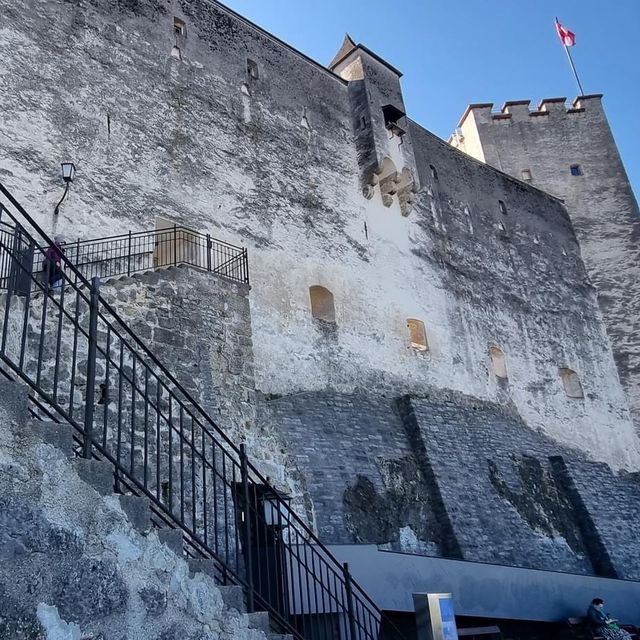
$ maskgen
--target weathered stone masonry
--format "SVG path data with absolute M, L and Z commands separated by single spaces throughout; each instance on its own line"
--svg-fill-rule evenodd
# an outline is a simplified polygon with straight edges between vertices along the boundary
M 71 430 L 57 432 L 53 426 L 27 421 L 26 391 L 4 380 L 0 380 L 0 547 L 0 593 L 3 603 L 0 615 L 0 638 L 29 640 L 99 638 L 107 640 L 172 640 L 178 637 L 188 640 L 265 640 L 265 633 L 248 627 L 249 617 L 223 601 L 222 589 L 205 573 L 192 571 L 187 563 L 155 529 L 139 504 L 132 516 L 130 497 L 111 495 L 111 474 L 98 466 L 102 463 L 71 459 Z M 80 471 L 86 463 L 97 467 L 87 467 L 84 481 Z
M 230 435 L 249 444 L 252 458 L 328 542 L 368 542 L 406 551 L 588 573 L 636 575 L 635 561 L 617 555 L 616 545 L 636 549 L 629 528 L 616 538 L 597 514 L 608 501 L 635 504 L 632 480 L 610 475 L 597 496 L 585 496 L 585 487 L 601 478 L 587 462 L 588 457 L 621 469 L 638 470 L 640 450 L 596 298 L 569 215 L 560 200 L 460 153 L 405 116 L 399 71 L 348 38 L 329 72 L 211 0 L 139 0 L 131 2 L 0 0 L 6 26 L 0 36 L 2 110 L 0 177 L 48 231 L 87 238 L 154 228 L 160 218 L 210 233 L 249 248 L 251 289 L 207 275 L 180 269 L 104 284 L 104 295 Z M 59 195 L 57 168 L 61 158 L 75 160 L 78 176 L 57 220 L 51 213 Z M 334 295 L 335 323 L 312 318 L 309 298 L 311 286 L 323 286 Z M 407 320 L 424 322 L 428 349 L 411 348 Z M 568 397 L 559 370 L 575 371 L 585 397 Z M 489 354 L 493 346 L 504 354 L 506 376 L 497 376 Z M 184 33 L 174 34 L 174 17 L 184 22 Z M 399 120 L 387 123 L 388 106 Z
M 532 111 L 528 100 L 506 102 L 499 113 L 492 113 L 492 104 L 470 105 L 460 122 L 460 131 L 450 139 L 451 143 L 473 156 L 517 178 L 527 177 L 532 184 L 563 199 L 577 233 L 583 257 L 591 279 L 597 289 L 598 300 L 612 345 L 618 371 L 638 428 L 640 400 L 638 372 L 640 364 L 637 320 L 640 315 L 638 289 L 638 239 L 640 235 L 640 212 L 603 108 L 601 95 L 580 96 L 567 108 L 565 98 L 545 99 Z
M 568 449 L 527 428 L 518 416 L 500 406 L 433 390 L 423 398 L 392 398 L 311 392 L 268 402 L 272 422 L 281 429 L 305 478 L 316 511 L 318 529 L 322 538 L 338 544 L 361 543 L 407 552 L 526 567 L 635 579 L 638 571 L 637 544 L 633 523 L 638 493 L 634 476 L 616 477 L 607 466 L 587 461 L 579 451 Z

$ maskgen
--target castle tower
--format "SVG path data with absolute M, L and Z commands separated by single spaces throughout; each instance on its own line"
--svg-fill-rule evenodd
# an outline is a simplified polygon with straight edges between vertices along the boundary
M 355 43 L 347 33 L 341 47 L 328 68 L 348 82 L 362 187 L 365 197 L 372 199 L 375 189 L 379 186 L 385 206 L 390 207 L 397 196 L 403 215 L 409 215 L 414 202 L 414 195 L 419 189 L 415 157 L 410 138 L 400 82 L 401 72 L 364 46 Z
M 568 109 L 565 98 L 543 99 L 536 110 L 530 110 L 529 101 L 506 102 L 499 113 L 492 113 L 493 104 L 473 104 L 468 107 L 449 142 L 473 157 L 564 200 L 579 239 L 582 255 L 593 283 L 597 287 L 599 304 L 604 317 L 621 381 L 625 389 L 636 427 L 640 427 L 640 222 L 638 206 L 603 108 L 600 95 L 579 96 Z

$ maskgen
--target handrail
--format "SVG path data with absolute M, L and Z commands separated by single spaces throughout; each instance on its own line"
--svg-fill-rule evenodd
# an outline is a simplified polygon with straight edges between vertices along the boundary
M 0 202 L 0 223 L 13 230 L 13 236 L 0 234 L 0 260 L 10 264 L 6 295 L 0 299 L 0 363 L 5 371 L 27 383 L 31 387 L 32 412 L 73 425 L 83 446 L 83 456 L 108 460 L 114 467 L 117 489 L 149 498 L 155 524 L 181 529 L 187 555 L 213 559 L 220 580 L 243 585 L 250 608 L 268 610 L 276 627 L 300 640 L 326 640 L 339 636 L 349 640 L 376 640 L 384 615 L 299 516 L 247 458 L 245 450 L 234 443 L 138 337 L 100 293 L 98 278 L 89 279 L 66 255 L 61 257 L 65 265 L 61 290 L 52 293 L 32 269 L 52 241 L 1 183 L 0 190 L 14 209 L 13 213 Z M 384 622 L 394 638 L 402 639 L 388 620 Z M 246 270 L 246 249 L 239 256 Z M 171 229 L 174 239 L 183 231 Z

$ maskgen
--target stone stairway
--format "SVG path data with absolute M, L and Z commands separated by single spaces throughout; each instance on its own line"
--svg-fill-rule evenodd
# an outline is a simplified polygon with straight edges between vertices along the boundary
M 0 378 L 0 599 L 0 638 L 22 640 L 288 640 L 293 637 L 272 634 L 267 612 L 247 613 L 242 587 L 216 584 L 212 560 L 184 558 L 182 533 L 175 529 L 155 529 L 151 522 L 149 503 L 147 498 L 113 494 L 113 471 L 110 463 L 74 457 L 72 431 L 69 425 L 33 421 L 28 418 L 26 391 L 21 385 Z

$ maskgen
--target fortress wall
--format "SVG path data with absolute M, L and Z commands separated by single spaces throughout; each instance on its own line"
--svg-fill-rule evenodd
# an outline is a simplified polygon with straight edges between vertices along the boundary
M 417 436 L 423 439 L 426 453 L 439 487 L 444 505 L 463 556 L 467 560 L 577 573 L 591 573 L 593 569 L 578 526 L 578 518 L 571 510 L 566 497 L 554 477 L 547 458 L 550 453 L 559 453 L 557 444 L 530 430 L 515 416 L 497 406 L 479 403 L 466 406 L 451 404 L 440 405 L 428 400 L 417 399 L 404 410 L 414 417 Z
M 278 243 L 278 232 L 304 233 L 312 221 L 311 212 L 332 212 L 350 205 L 344 195 L 355 181 L 355 159 L 351 142 L 351 113 L 345 82 L 205 0 L 190 2 L 140 0 L 133 3 L 6 1 L 1 4 L 7 26 L 0 43 L 5 63 L 0 79 L 4 101 L 2 180 L 34 210 L 45 229 L 90 238 L 124 230 L 154 228 L 157 216 L 211 231 L 224 239 L 237 240 L 242 236 L 260 246 Z M 63 159 L 75 160 L 79 171 L 55 228 L 52 211 L 61 193 L 58 162 Z M 174 42 L 174 16 L 185 21 L 187 34 L 181 47 L 182 61 L 170 56 Z M 250 79 L 246 71 L 248 57 L 258 64 L 259 79 Z M 342 217 L 334 216 L 333 223 L 343 229 Z M 302 125 L 304 113 L 310 129 Z M 240 89 L 246 83 L 249 97 Z
M 49 231 L 89 237 L 153 227 L 158 215 L 248 247 L 252 283 L 250 302 L 256 387 L 268 395 L 310 391 L 420 393 L 433 386 L 515 406 L 529 426 L 584 449 L 615 466 L 634 467 L 640 459 L 601 324 L 566 213 L 557 201 L 467 158 L 413 123 L 405 139 L 415 154 L 422 190 L 407 218 L 397 196 L 385 207 L 379 185 L 369 199 L 363 198 L 348 86 L 341 80 L 209 1 L 108 3 L 0 0 L 9 30 L 3 31 L 0 53 L 7 62 L 0 75 L 5 112 L 0 177 Z M 309 286 L 324 285 L 334 293 L 336 321 L 333 325 L 310 317 Z M 55 225 L 51 212 L 61 192 L 57 161 L 72 158 L 79 168 L 75 183 Z M 566 398 L 557 372 L 560 365 L 577 370 L 585 390 L 584 401 Z M 406 324 L 411 317 L 426 324 L 429 351 L 411 349 Z M 500 382 L 490 369 L 488 349 L 499 345 L 507 355 L 508 383 Z M 173 35 L 174 15 L 186 23 L 186 37 Z M 247 76 L 247 57 L 257 62 L 259 79 Z M 396 136 L 387 140 L 388 150 L 406 144 Z M 438 168 L 437 185 L 430 177 L 429 163 Z M 499 214 L 498 199 L 507 203 L 508 215 Z M 182 60 L 170 55 L 177 42 Z
M 637 479 L 635 475 L 615 474 L 605 465 L 587 461 L 581 451 L 559 445 L 556 441 L 528 428 L 517 414 L 496 403 L 479 401 L 475 398 L 433 390 L 420 397 L 395 398 L 370 394 L 304 393 L 268 400 L 262 425 L 270 424 L 281 435 L 301 474 L 321 539 L 328 544 L 375 544 L 380 548 L 406 553 L 590 575 L 637 579 L 639 567 L 633 517 L 637 510 Z
M 640 234 L 640 212 L 602 105 L 602 95 L 578 97 L 568 109 L 565 98 L 543 100 L 535 111 L 529 109 L 528 100 L 521 104 L 506 103 L 499 114 L 492 113 L 492 105 L 470 105 L 461 122 L 464 139 L 460 142 L 451 140 L 468 153 L 519 179 L 524 168 L 531 172 L 532 184 L 561 198 L 565 201 L 581 247 L 581 253 L 592 281 L 598 291 L 598 301 L 604 317 L 621 381 L 626 391 L 636 426 L 640 425 L 640 343 L 637 321 L 640 314 L 638 289 L 640 250 L 637 245 Z M 571 175 L 571 165 L 580 166 L 581 175 Z
M 313 505 L 319 535 L 325 542 L 338 543 L 390 544 L 395 548 L 419 550 L 440 556 L 439 529 L 431 502 L 430 488 L 423 478 L 404 431 L 401 419 L 390 398 L 371 394 L 350 395 L 327 392 L 294 394 L 266 403 L 266 417 L 287 443 L 306 480 L 306 488 Z
M 589 514 L 589 533 L 600 541 L 606 554 L 604 558 L 619 577 L 631 580 L 640 580 L 640 570 L 637 525 L 637 514 L 640 507 L 640 485 L 637 473 L 620 476 L 615 474 L 605 465 L 592 462 L 583 461 L 567 465 L 566 474 L 575 493 L 575 500 L 579 507 Z
M 494 398 L 505 404 L 512 403 L 527 424 L 568 445 L 577 446 L 597 456 L 598 449 L 612 452 L 607 461 L 616 466 L 626 456 L 628 461 L 637 457 L 637 445 L 593 291 L 580 258 L 580 252 L 566 212 L 559 201 L 463 155 L 415 124 L 410 129 L 424 188 L 418 199 L 416 221 L 424 235 L 416 235 L 413 252 L 440 269 L 443 287 L 449 299 L 449 327 L 455 360 L 466 362 L 464 369 L 472 373 L 473 396 Z M 579 373 L 585 396 L 582 400 L 566 397 L 558 373 L 558 367 L 568 367 Z M 498 346 L 506 353 L 508 382 L 499 380 L 491 373 L 487 355 L 490 344 Z M 437 168 L 438 180 L 430 177 L 430 164 Z M 501 213 L 498 200 L 504 200 L 508 214 Z

